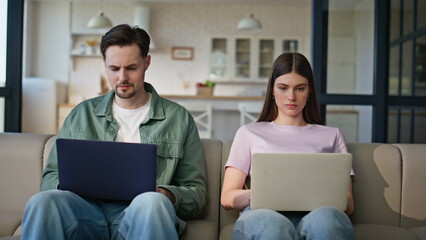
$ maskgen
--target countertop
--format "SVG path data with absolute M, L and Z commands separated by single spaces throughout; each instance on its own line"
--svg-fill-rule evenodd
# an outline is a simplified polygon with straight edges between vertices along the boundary
M 172 99 L 200 99 L 219 100 L 264 100 L 264 97 L 246 96 L 211 96 L 191 95 L 161 95 L 162 97 Z
M 265 97 L 247 96 L 211 96 L 191 95 L 160 95 L 160 96 L 168 99 L 177 100 L 183 100 L 187 101 L 192 100 L 196 100 L 200 101 L 205 100 L 214 100 L 215 102 L 219 101 L 220 102 L 225 102 L 225 104 L 229 104 L 230 102 L 237 101 L 263 101 Z M 76 104 L 68 103 L 62 103 L 58 105 L 60 106 L 58 107 L 66 107 L 71 108 L 76 106 Z

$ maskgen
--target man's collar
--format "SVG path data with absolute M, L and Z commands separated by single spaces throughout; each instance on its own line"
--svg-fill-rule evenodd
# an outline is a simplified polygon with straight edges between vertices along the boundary
M 151 84 L 145 82 L 144 87 L 147 92 L 151 93 L 151 106 L 149 112 L 149 118 L 152 119 L 161 120 L 165 118 L 164 110 L 162 103 L 162 99 Z M 108 121 L 113 121 L 112 107 L 113 99 L 115 95 L 114 91 L 112 89 L 108 94 L 107 93 L 96 108 L 93 111 L 96 116 L 105 116 Z

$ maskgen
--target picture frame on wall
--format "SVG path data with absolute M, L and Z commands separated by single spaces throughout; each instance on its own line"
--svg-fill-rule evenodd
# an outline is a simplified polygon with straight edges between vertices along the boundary
M 171 54 L 172 59 L 175 60 L 193 60 L 194 51 L 192 47 L 172 47 Z

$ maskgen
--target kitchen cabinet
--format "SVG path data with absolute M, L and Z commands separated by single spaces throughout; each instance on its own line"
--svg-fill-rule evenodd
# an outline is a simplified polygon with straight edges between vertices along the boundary
M 299 39 L 295 38 L 269 37 L 259 36 L 216 36 L 211 38 L 210 59 L 210 68 L 209 79 L 218 82 L 242 82 L 265 82 L 268 78 L 270 74 L 273 62 L 281 53 L 289 51 L 299 51 L 298 46 Z

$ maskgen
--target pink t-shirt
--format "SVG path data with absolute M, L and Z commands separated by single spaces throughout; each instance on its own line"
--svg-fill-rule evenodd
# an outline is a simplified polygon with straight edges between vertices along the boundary
M 337 128 L 313 124 L 309 124 L 305 126 L 300 126 L 278 125 L 272 122 L 258 122 L 245 125 L 239 128 L 233 141 L 226 167 L 230 166 L 239 169 L 247 174 L 251 173 L 251 156 L 255 153 L 348 153 L 343 135 L 339 129 Z

